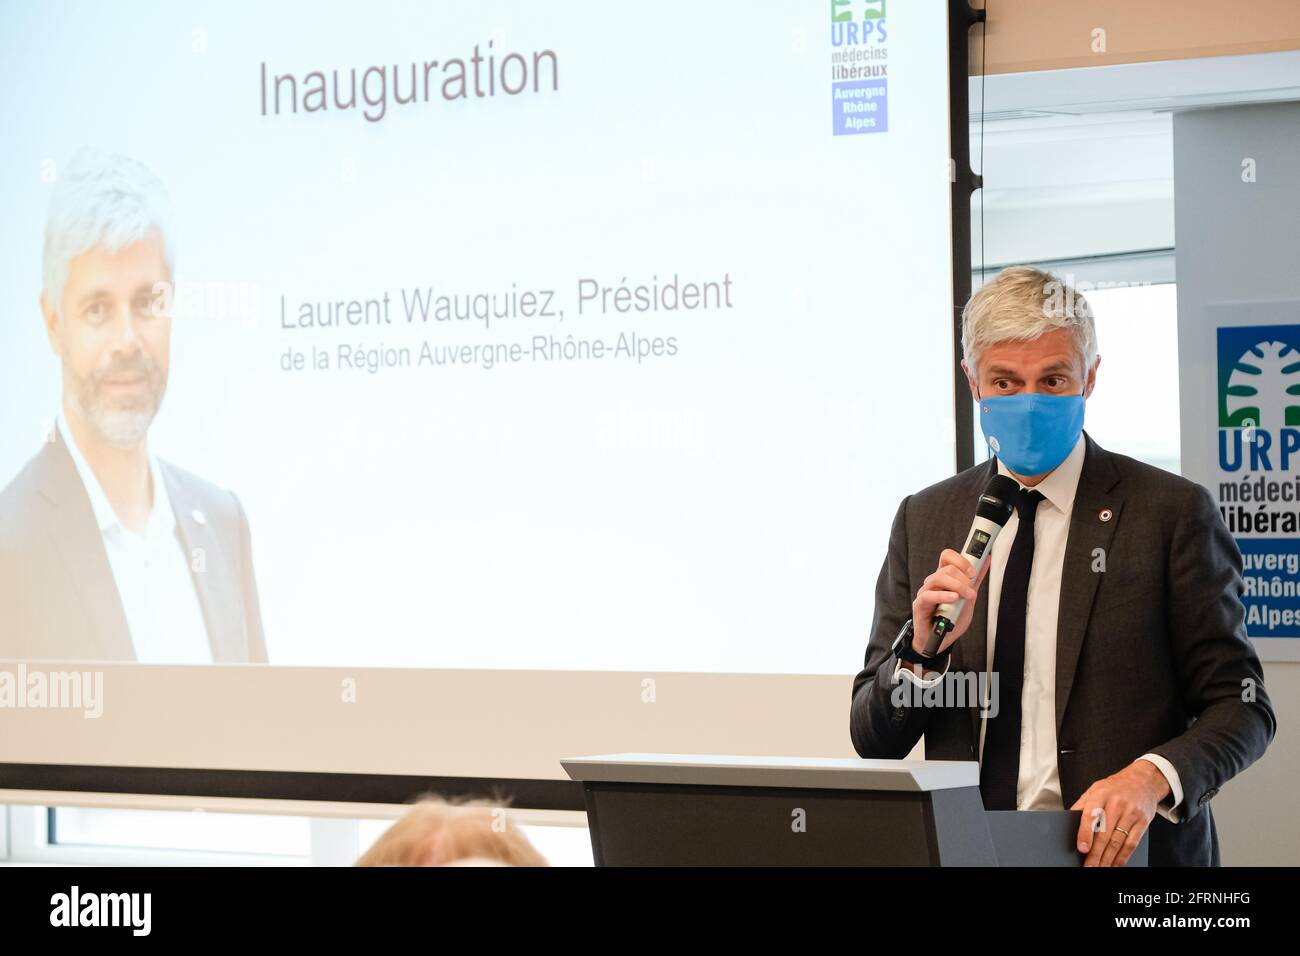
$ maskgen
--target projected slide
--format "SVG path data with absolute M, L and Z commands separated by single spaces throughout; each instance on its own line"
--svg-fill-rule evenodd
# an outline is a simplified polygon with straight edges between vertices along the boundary
M 953 472 L 948 71 L 944 4 L 885 0 L 625 4 L 500 0 L 494 3 L 9 3 L 0 12 L 4 211 L 0 232 L 0 658 L 278 665 L 791 673 L 849 673 L 859 665 L 890 525 L 901 497 Z

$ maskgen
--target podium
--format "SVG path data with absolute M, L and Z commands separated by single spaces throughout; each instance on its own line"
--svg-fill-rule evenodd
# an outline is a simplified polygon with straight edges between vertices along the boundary
M 1074 847 L 1082 811 L 984 811 L 979 790 L 979 767 L 975 761 L 930 761 L 627 753 L 573 758 L 560 761 L 570 778 L 583 783 L 594 857 L 597 866 L 1080 866 L 1084 857 Z M 1146 834 L 1127 866 L 1147 865 Z

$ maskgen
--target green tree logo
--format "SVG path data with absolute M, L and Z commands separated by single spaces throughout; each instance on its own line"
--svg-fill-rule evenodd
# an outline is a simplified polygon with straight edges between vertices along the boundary
M 1300 326 L 1227 327 L 1219 329 L 1219 427 L 1241 427 L 1256 426 L 1267 429 L 1276 429 L 1286 426 L 1300 426 Z
M 831 16 L 832 22 L 847 22 L 854 19 L 853 0 L 831 0 Z M 883 19 L 886 15 L 886 0 L 858 0 L 862 5 L 863 12 L 861 20 Z
M 1278 428 L 1293 423 L 1294 411 L 1300 403 L 1300 353 L 1287 344 L 1277 341 L 1259 342 L 1239 357 L 1229 377 L 1226 401 L 1227 412 L 1235 419 L 1249 419 L 1262 428 Z

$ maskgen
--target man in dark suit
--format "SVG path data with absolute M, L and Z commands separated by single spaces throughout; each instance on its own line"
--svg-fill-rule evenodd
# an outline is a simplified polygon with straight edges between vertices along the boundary
M 850 720 L 852 742 L 862 757 L 904 758 L 923 735 L 926 759 L 977 760 L 986 809 L 1081 809 L 1078 847 L 1085 865 L 1123 865 L 1148 830 L 1150 865 L 1219 865 L 1220 855 L 1209 801 L 1225 783 L 1264 753 L 1277 723 L 1244 622 L 1240 555 L 1208 492 L 1195 483 L 1104 449 L 1082 430 L 1084 401 L 1094 388 L 1098 360 L 1092 314 L 1082 296 L 1037 269 L 1015 268 L 1002 273 L 973 296 L 963 315 L 963 364 L 986 438 L 997 457 L 906 498 L 898 509 L 877 588 L 865 666 L 854 681 Z M 1012 514 L 978 575 L 961 553 L 976 501 L 994 475 L 1005 474 L 1018 486 Z M 962 600 L 967 604 L 932 658 L 925 654 L 938 606 Z M 951 690 L 978 686 L 979 696 Z
M 144 166 L 127 158 L 82 152 L 56 184 L 47 221 L 41 303 L 48 339 L 63 368 L 60 412 L 47 442 L 0 494 L 0 659 L 136 660 L 159 663 L 265 662 L 266 656 L 247 520 L 236 496 L 151 455 L 147 433 L 165 394 L 169 365 L 173 263 L 163 188 Z

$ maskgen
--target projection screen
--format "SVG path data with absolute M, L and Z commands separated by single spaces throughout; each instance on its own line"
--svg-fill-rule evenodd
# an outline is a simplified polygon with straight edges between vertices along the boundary
M 876 578 L 899 501 L 954 471 L 954 254 L 950 42 L 946 3 L 884 0 L 632 5 L 499 0 L 495 3 L 12 3 L 0 10 L 3 112 L 0 367 L 0 787 L 398 800 L 428 785 L 469 792 L 502 786 L 524 805 L 581 806 L 557 761 L 588 752 L 649 751 L 848 755 L 848 691 L 863 657 Z

